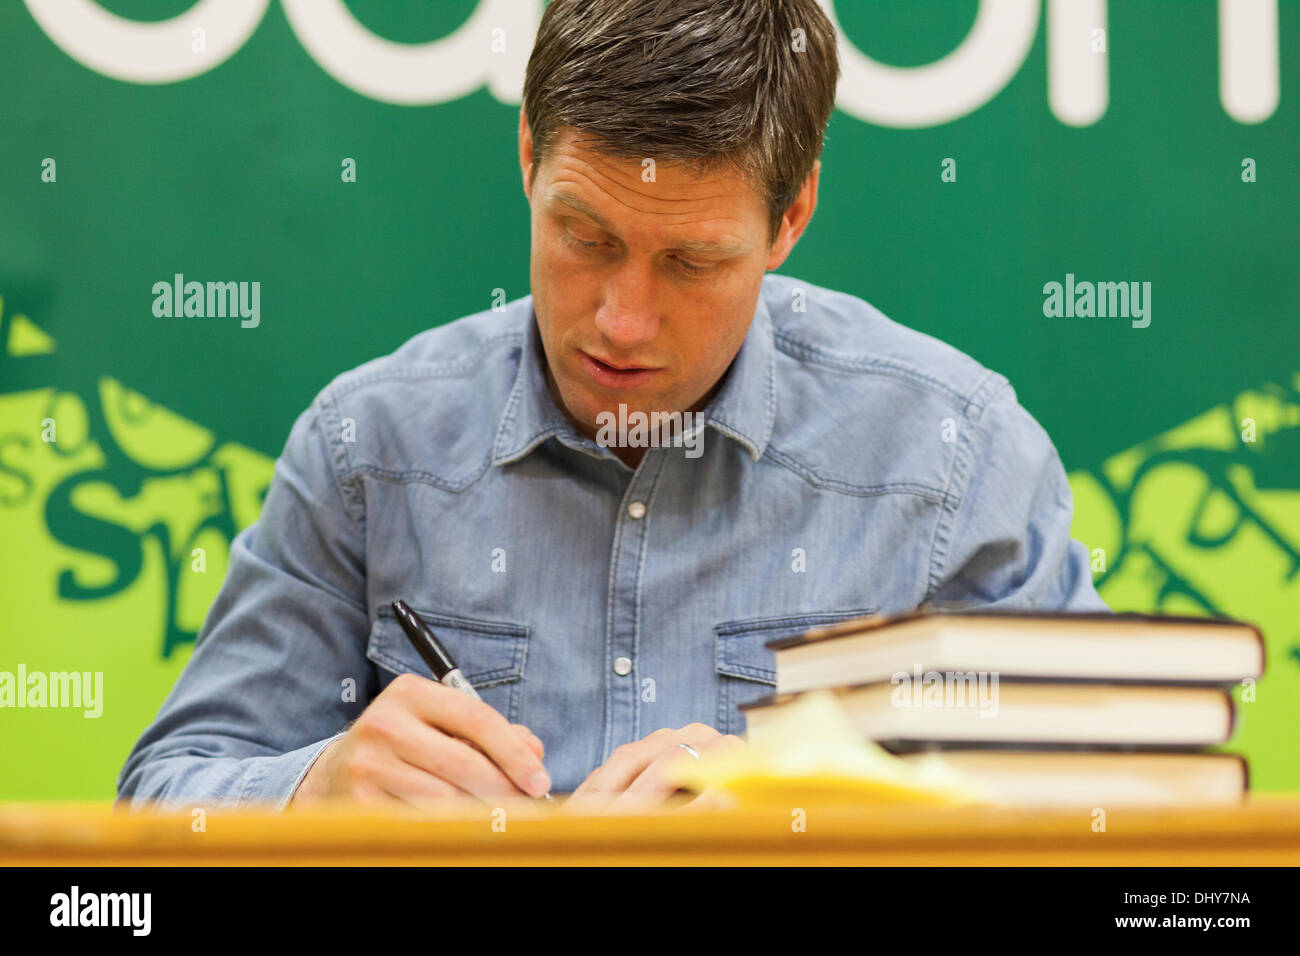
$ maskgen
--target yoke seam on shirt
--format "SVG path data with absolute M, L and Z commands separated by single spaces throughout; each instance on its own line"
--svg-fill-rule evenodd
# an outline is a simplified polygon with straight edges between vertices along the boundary
M 479 481 L 491 466 L 492 455 L 489 453 L 469 478 L 463 481 L 452 481 L 423 469 L 395 470 L 369 464 L 358 465 L 350 469 L 346 476 L 349 480 L 362 475 L 372 477 L 378 480 L 398 484 L 423 483 L 433 485 L 447 491 L 458 494 L 467 490 Z
M 888 482 L 871 485 L 858 485 L 837 479 L 829 478 L 802 464 L 769 444 L 767 454 L 777 463 L 791 471 L 815 488 L 822 490 L 829 490 L 857 497 L 872 497 L 893 494 L 909 494 L 941 505 L 947 503 L 948 495 L 944 490 L 917 482 Z
M 913 367 L 898 362 L 872 357 L 849 358 L 833 354 L 818 347 L 794 338 L 788 333 L 774 328 L 774 341 L 787 355 L 841 371 L 868 372 L 891 375 L 933 388 L 960 404 L 968 405 L 970 400 L 948 384 Z
M 957 515 L 969 489 L 969 472 L 973 450 L 973 435 L 982 420 L 984 413 L 993 400 L 1010 387 L 1009 382 L 997 373 L 989 371 L 972 394 L 967 406 L 971 407 L 985 390 L 992 389 L 991 393 L 978 405 L 979 415 L 973 418 L 964 414 L 968 428 L 964 428 L 950 471 L 948 489 L 959 486 L 963 489 L 958 497 L 948 491 L 932 540 L 929 574 L 926 591 L 922 598 L 922 605 L 935 593 L 942 578 L 943 565 L 947 558 Z
M 386 364 L 363 374 L 350 376 L 346 373 L 331 386 L 335 396 L 341 396 L 367 386 L 392 380 L 414 380 L 465 377 L 478 370 L 480 361 L 484 354 L 506 341 L 517 345 L 522 333 L 516 330 L 497 334 L 482 341 L 473 351 L 453 360 L 437 364 Z M 415 363 L 420 361 L 393 353 L 377 361 L 393 363 Z
M 341 441 L 342 421 L 332 393 L 326 388 L 319 399 L 315 426 L 321 431 L 329 452 L 331 477 L 342 500 L 349 516 L 362 534 L 360 539 L 364 542 L 364 496 L 352 480 L 352 473 L 346 443 Z M 331 427 L 327 429 L 320 428 L 327 418 Z

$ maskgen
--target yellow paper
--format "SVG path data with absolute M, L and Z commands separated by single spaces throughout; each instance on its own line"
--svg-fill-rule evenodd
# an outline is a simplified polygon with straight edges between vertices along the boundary
M 685 754 L 671 769 L 678 786 L 701 792 L 708 790 L 746 803 L 788 799 L 792 796 L 858 804 L 923 804 L 945 806 L 995 802 L 984 788 L 935 761 L 903 761 L 860 735 L 830 691 L 821 691 L 802 695 L 783 709 L 748 746 L 703 753 L 698 761 Z

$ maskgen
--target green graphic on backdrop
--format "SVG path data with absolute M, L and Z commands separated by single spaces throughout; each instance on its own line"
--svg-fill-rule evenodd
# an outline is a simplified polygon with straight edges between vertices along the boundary
M 1264 634 L 1267 654 L 1266 673 L 1252 694 L 1237 693 L 1239 725 L 1231 747 L 1250 756 L 1254 786 L 1259 789 L 1300 789 L 1300 764 L 1296 762 L 1295 728 L 1300 727 L 1300 481 L 1300 371 L 1289 385 L 1270 384 L 1243 393 L 1136 447 L 1108 458 L 1098 469 L 1073 473 L 1070 478 L 1076 506 L 1073 533 L 1093 551 L 1095 582 L 1102 597 L 1115 610 L 1236 617 L 1257 624 Z
M 6 600 L 5 640 L 0 646 L 0 671 L 103 673 L 103 701 L 95 718 L 76 708 L 6 708 L 3 714 L 5 746 L 0 752 L 0 799 L 109 798 L 124 756 L 173 683 L 225 574 L 230 543 L 237 531 L 256 520 L 274 464 L 265 456 L 172 413 L 107 375 L 96 379 L 0 394 L 0 525 L 6 545 L 0 553 L 0 574 L 8 593 L 22 598 Z M 5 316 L 0 298 L 0 340 L 7 345 L 0 370 L 57 352 L 58 343 L 25 315 Z

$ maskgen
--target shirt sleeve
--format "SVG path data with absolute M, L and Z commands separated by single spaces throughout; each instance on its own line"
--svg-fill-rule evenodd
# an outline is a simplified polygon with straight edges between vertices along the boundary
M 364 653 L 368 631 L 362 501 L 359 490 L 338 479 L 344 464 L 338 415 L 324 392 L 296 421 L 276 466 L 258 521 L 238 534 L 232 543 L 227 575 L 196 640 L 193 654 L 153 722 L 136 743 L 117 780 L 118 800 L 134 810 L 221 806 L 239 809 L 255 804 L 284 808 L 315 759 L 376 692 L 374 673 Z
M 927 598 L 922 604 L 934 609 L 972 607 L 1090 612 L 1111 611 L 1094 589 L 1087 549 L 1070 536 L 1073 508 L 1072 494 L 1058 453 L 1043 428 L 1017 401 L 1013 388 L 1005 383 L 991 397 L 980 416 L 962 423 L 953 464 L 948 504 L 936 530 Z

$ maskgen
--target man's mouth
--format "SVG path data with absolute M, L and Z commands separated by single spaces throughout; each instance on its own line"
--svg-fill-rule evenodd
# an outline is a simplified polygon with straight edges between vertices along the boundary
M 643 385 L 663 369 L 632 365 L 624 363 L 617 365 L 604 361 L 579 350 L 582 365 L 589 378 L 601 387 L 609 389 L 628 389 Z

